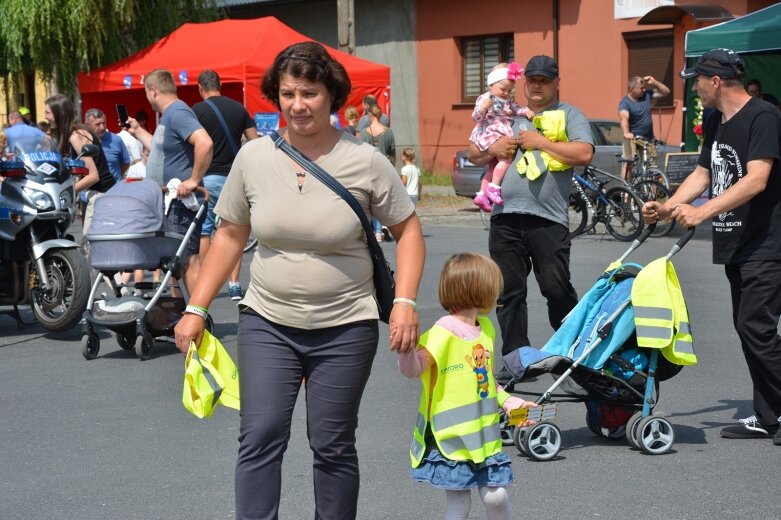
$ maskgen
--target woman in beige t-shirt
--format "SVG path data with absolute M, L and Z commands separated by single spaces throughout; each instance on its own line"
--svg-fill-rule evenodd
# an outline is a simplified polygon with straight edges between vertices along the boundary
M 222 220 L 203 264 L 186 313 L 176 328 L 176 346 L 185 353 L 191 339 L 199 341 L 203 331 L 202 308 L 208 307 L 241 255 L 251 229 L 259 242 L 251 266 L 251 281 L 240 307 L 238 352 L 241 392 L 240 446 L 236 469 L 236 518 L 276 518 L 279 503 L 282 458 L 287 445 L 293 411 L 303 378 L 305 386 L 310 445 L 314 455 L 316 517 L 326 519 L 356 518 L 359 481 L 355 436 L 360 400 L 378 343 L 378 309 L 374 298 L 373 269 L 361 223 L 346 202 L 276 148 L 269 136 L 249 142 L 239 151 L 215 209 Z M 291 45 L 280 53 L 262 81 L 262 93 L 279 108 L 287 124 L 286 140 L 329 173 L 352 193 L 369 217 L 378 217 L 398 240 L 396 259 L 397 300 L 390 318 L 390 349 L 404 352 L 416 346 L 420 330 L 415 301 L 426 254 L 419 220 L 394 167 L 380 152 L 330 125 L 329 116 L 343 105 L 351 88 L 346 72 L 319 43 L 309 42 Z

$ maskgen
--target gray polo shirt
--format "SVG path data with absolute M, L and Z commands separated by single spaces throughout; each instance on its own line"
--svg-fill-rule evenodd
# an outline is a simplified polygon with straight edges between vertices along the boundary
M 517 163 L 524 151 L 519 149 L 502 183 L 502 194 L 504 205 L 494 205 L 493 215 L 515 213 L 534 215 L 568 226 L 568 197 L 570 192 L 573 169 L 556 172 L 548 172 L 545 168 L 539 151 L 532 151 L 543 173 L 536 179 L 530 182 L 526 175 L 519 175 L 517 168 Z M 566 103 L 558 102 L 543 111 L 564 110 L 566 118 L 566 132 L 570 142 L 585 142 L 593 146 L 593 136 L 587 119 L 580 110 Z M 523 130 L 535 130 L 532 122 L 524 118 L 517 118 L 513 128 L 515 134 Z

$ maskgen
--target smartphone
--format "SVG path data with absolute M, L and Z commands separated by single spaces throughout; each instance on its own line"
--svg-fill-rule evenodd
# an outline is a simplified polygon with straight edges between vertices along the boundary
M 120 124 L 123 127 L 128 127 L 127 121 L 129 117 L 126 105 L 122 104 L 116 104 L 116 109 Z

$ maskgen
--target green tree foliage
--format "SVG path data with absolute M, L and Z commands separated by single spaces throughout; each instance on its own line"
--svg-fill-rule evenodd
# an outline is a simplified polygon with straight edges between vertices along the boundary
M 90 70 L 126 57 L 151 44 L 187 22 L 211 21 L 221 17 L 221 12 L 216 6 L 216 0 L 0 0 L 0 77 L 7 79 L 16 74 L 37 71 L 47 80 L 55 80 L 60 90 L 69 94 L 75 90 L 77 72 Z

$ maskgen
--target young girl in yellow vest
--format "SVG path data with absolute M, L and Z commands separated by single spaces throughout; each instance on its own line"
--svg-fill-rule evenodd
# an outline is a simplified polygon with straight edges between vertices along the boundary
M 399 354 L 399 370 L 408 378 L 420 377 L 423 388 L 410 452 L 413 478 L 445 490 L 446 496 L 445 520 L 467 519 L 471 506 L 471 489 L 477 488 L 489 520 L 510 520 L 512 516 L 509 499 L 505 488 L 513 479 L 510 458 L 503 453 L 499 425 L 500 406 L 507 411 L 521 407 L 528 408 L 537 405 L 506 393 L 493 379 L 493 350 L 494 330 L 489 318 L 482 316 L 494 307 L 503 284 L 501 272 L 493 260 L 475 253 L 460 253 L 446 260 L 439 283 L 439 301 L 448 313 L 422 335 L 417 350 Z

